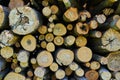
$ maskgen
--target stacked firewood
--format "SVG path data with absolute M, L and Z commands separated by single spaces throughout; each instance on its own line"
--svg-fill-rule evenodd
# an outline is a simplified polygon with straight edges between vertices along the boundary
M 120 40 L 120 0 L 4 0 L 0 0 L 0 7 L 0 80 L 120 80 Z

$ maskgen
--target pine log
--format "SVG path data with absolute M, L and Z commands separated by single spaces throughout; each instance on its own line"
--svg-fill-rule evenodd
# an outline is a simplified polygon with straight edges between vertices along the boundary
M 82 48 L 78 48 L 75 52 L 75 57 L 76 61 L 86 63 L 84 62 L 89 62 L 91 60 L 92 56 L 92 52 L 90 48 L 86 47 L 80 47 Z
M 77 20 L 78 18 L 78 12 L 77 8 L 71 7 L 68 9 L 67 9 L 63 16 L 64 21 L 68 22 L 72 22 Z
M 15 8 L 22 7 L 24 6 L 24 1 L 22 0 L 10 0 L 9 5 L 8 5 L 11 10 Z
M 42 41 L 40 44 L 41 48 L 45 49 L 46 48 L 47 42 L 46 41 Z
M 71 7 L 71 3 L 70 0 L 63 0 L 63 2 L 66 8 L 67 9 Z
M 49 6 L 47 6 L 43 8 L 42 11 L 43 15 L 47 17 L 49 17 L 50 16 L 52 12 Z
M 9 18 L 9 23 L 11 27 L 13 32 L 19 35 L 24 35 L 34 32 L 42 23 L 42 21 L 39 13 L 35 10 L 29 7 L 25 6 L 23 7 L 21 7 L 15 8 L 10 11 Z
M 85 73 L 83 69 L 80 67 L 76 70 L 75 69 L 75 74 L 77 77 L 81 77 L 84 76 L 84 72 Z
M 6 62 L 0 55 L 0 72 L 6 68 Z
M 39 27 L 38 28 L 38 32 L 41 34 L 46 34 L 47 32 L 47 26 L 43 25 Z
M 4 58 L 8 59 L 8 58 L 12 57 L 14 52 L 12 47 L 3 47 L 0 51 L 0 55 Z
M 57 36 L 61 36 L 65 35 L 67 31 L 65 26 L 61 23 L 59 23 L 55 24 L 55 27 L 53 29 L 53 34 Z
M 58 14 L 59 10 L 59 9 L 57 5 L 53 5 L 49 8 L 51 9 L 51 14 Z
M 69 67 L 72 71 L 76 71 L 79 67 L 79 66 L 76 62 L 72 62 L 69 66 Z
M 106 16 L 103 14 L 98 14 L 100 15 L 96 15 L 95 18 L 95 20 L 99 23 L 97 24 L 101 24 L 105 23 L 106 19 Z
M 95 31 L 90 31 L 89 33 L 89 37 L 96 38 L 101 38 L 102 36 L 102 32 L 101 31 L 93 30 Z
M 0 41 L 3 45 L 8 46 L 10 46 L 16 43 L 18 39 L 18 36 L 14 35 L 10 30 L 3 30 L 0 35 Z
M 106 69 L 102 67 L 99 71 L 100 78 L 103 80 L 110 80 L 112 76 L 110 72 Z
M 61 69 L 58 69 L 55 73 L 56 78 L 59 79 L 63 79 L 65 76 L 65 71 Z
M 42 41 L 45 39 L 45 35 L 39 35 L 39 40 Z
M 67 26 L 67 30 L 70 31 L 72 31 L 73 27 L 73 25 L 72 24 L 68 24 Z
M 94 70 L 98 70 L 100 67 L 100 63 L 96 61 L 92 61 L 90 65 L 90 69 Z
M 9 26 L 9 22 L 8 19 L 9 21 L 8 17 L 9 13 L 9 9 L 7 7 L 0 5 L 0 20 L 1 18 L 0 23 L 0 29 L 3 29 L 8 27 Z
M 22 38 L 21 43 L 22 46 L 25 50 L 30 51 L 34 51 L 36 47 L 36 38 L 34 36 L 30 35 L 26 35 Z
M 56 56 L 56 60 L 58 64 L 62 66 L 63 65 L 67 66 L 67 65 L 71 64 L 74 59 L 74 55 L 73 51 L 72 51 L 68 49 L 59 49 L 61 50 L 57 51 Z
M 64 45 L 68 47 L 73 45 L 75 41 L 75 37 L 73 35 L 69 35 L 65 37 L 64 40 Z
M 48 44 L 47 42 L 46 49 L 46 50 L 50 52 L 54 52 L 55 50 L 55 44 L 54 46 L 53 42 L 49 42 Z
M 93 19 L 94 20 L 92 20 L 88 23 L 90 30 L 95 29 L 98 27 L 98 22 L 97 21 Z
M 35 58 L 31 58 L 30 61 L 31 64 L 36 64 L 37 62 Z
M 43 0 L 42 3 L 43 6 L 45 7 L 49 5 L 49 4 L 48 0 Z
M 54 38 L 54 35 L 51 33 L 47 33 L 45 36 L 45 40 L 48 42 L 52 42 Z
M 91 63 L 89 62 L 87 62 L 83 64 L 85 67 L 90 68 Z
M 70 76 L 72 73 L 74 71 L 69 68 L 71 67 L 67 67 L 66 69 L 65 67 L 65 74 L 66 76 Z
M 10 72 L 5 76 L 4 80 L 25 80 L 25 76 L 22 75 L 14 72 Z
M 49 67 L 51 71 L 56 72 L 57 71 L 59 67 L 57 63 L 55 62 L 53 62 Z
M 87 42 L 87 41 L 86 37 L 82 36 L 78 36 L 75 41 L 75 43 L 77 47 L 81 47 L 86 46 Z
M 107 66 L 109 70 L 114 71 L 120 71 L 120 57 L 119 59 L 120 55 L 120 51 L 116 51 L 118 52 L 112 52 L 107 56 L 108 62 Z
M 120 49 L 120 45 L 119 47 L 120 43 L 119 45 L 120 41 L 120 33 L 115 30 L 110 28 L 109 30 L 108 28 L 108 30 L 104 32 L 103 36 L 99 39 L 94 39 L 94 42 L 92 39 L 93 43 L 92 41 L 93 45 L 92 43 L 93 46 L 92 47 L 94 51 L 103 53 L 104 51 L 104 53 L 107 52 L 116 51 Z
M 74 29 L 75 34 L 79 35 L 83 35 L 88 34 L 89 30 L 89 28 L 88 24 L 79 22 L 77 23 L 76 24 L 76 25 Z
M 63 37 L 59 36 L 56 36 L 54 39 L 54 44 L 58 46 L 61 46 L 64 42 L 64 41 Z
M 49 52 L 45 50 L 44 50 L 40 52 L 39 52 L 36 59 L 37 59 L 37 63 L 41 66 L 43 67 L 47 67 L 51 65 L 53 62 L 53 57 L 50 52 Z
M 15 73 L 20 73 L 22 70 L 22 68 L 20 67 L 16 67 L 15 69 Z
M 93 70 L 90 70 L 85 73 L 85 77 L 89 80 L 98 80 L 99 75 L 97 71 Z
M 29 63 L 27 62 L 20 62 L 20 67 L 22 67 L 24 69 L 28 67 L 29 65 Z

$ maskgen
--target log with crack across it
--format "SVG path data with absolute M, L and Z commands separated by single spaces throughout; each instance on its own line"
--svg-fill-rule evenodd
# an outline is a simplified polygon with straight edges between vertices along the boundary
M 11 27 L 13 32 L 19 35 L 25 35 L 30 33 L 35 32 L 36 29 L 42 24 L 42 20 L 39 12 L 36 11 L 36 10 L 26 6 L 21 7 L 15 8 L 10 11 L 9 18 L 9 24 Z

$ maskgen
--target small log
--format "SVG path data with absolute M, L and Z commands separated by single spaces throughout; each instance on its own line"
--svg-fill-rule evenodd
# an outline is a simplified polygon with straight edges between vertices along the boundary
M 93 30 L 95 31 L 90 31 L 89 33 L 89 37 L 96 38 L 101 38 L 102 36 L 102 32 L 101 31 Z
M 93 42 L 92 47 L 94 50 L 94 51 L 103 53 L 104 51 L 104 53 L 107 52 L 116 51 L 120 49 L 120 45 L 119 47 L 120 43 L 119 45 L 120 39 L 120 33 L 115 30 L 110 28 L 109 30 L 108 28 L 108 30 L 104 32 L 103 36 L 99 39 L 96 39 L 92 42 L 92 44 Z
M 119 71 L 120 69 L 120 57 L 119 59 L 120 55 L 120 51 L 116 51 L 118 52 L 111 52 L 107 57 L 108 61 L 107 66 L 109 70 L 114 71 Z
M 58 14 L 59 10 L 58 6 L 57 5 L 53 5 L 49 8 L 51 9 L 51 13 L 54 14 Z
M 39 35 L 39 40 L 42 41 L 45 39 L 45 35 Z
M 49 5 L 49 4 L 48 0 L 43 0 L 42 3 L 43 6 L 45 7 Z
M 25 80 L 25 76 L 22 75 L 14 72 L 10 72 L 5 76 L 4 80 Z
M 0 50 L 0 55 L 4 58 L 8 59 L 8 58 L 12 57 L 14 52 L 12 47 L 5 47 Z
M 36 38 L 34 36 L 30 35 L 26 35 L 22 38 L 21 43 L 22 46 L 25 50 L 30 51 L 34 51 L 36 47 Z
M 72 73 L 74 71 L 69 68 L 71 67 L 67 67 L 66 69 L 65 67 L 65 74 L 66 76 L 70 76 Z
M 20 73 L 22 70 L 22 68 L 20 67 L 16 67 L 15 69 L 15 73 Z
M 65 71 L 61 69 L 58 69 L 55 73 L 56 78 L 59 79 L 63 79 L 65 76 Z
M 73 45 L 75 41 L 75 37 L 73 35 L 69 35 L 65 37 L 64 40 L 64 45 L 68 47 Z
M 66 8 L 67 9 L 71 7 L 71 3 L 70 0 L 63 0 L 63 2 Z
M 47 6 L 42 9 L 42 13 L 44 16 L 49 17 L 50 16 L 52 12 L 49 6 Z
M 59 67 L 57 63 L 55 62 L 53 62 L 49 67 L 51 71 L 56 72 L 57 71 Z
M 82 10 L 84 11 L 80 11 L 79 14 L 79 19 L 81 22 L 85 22 L 87 18 L 91 18 L 91 16 L 90 12 L 86 11 L 88 10 Z
M 34 75 L 40 78 L 43 78 L 47 72 L 45 68 L 41 67 L 37 67 L 34 71 Z
M 29 77 L 33 77 L 34 75 L 33 71 L 32 70 L 28 70 L 27 73 L 28 78 Z
M 78 12 L 77 8 L 69 7 L 71 8 L 67 9 L 63 16 L 64 21 L 68 22 L 72 22 L 77 20 L 78 18 Z
M 52 42 L 48 42 L 50 43 L 47 43 L 46 48 L 46 50 L 50 52 L 54 52 L 55 50 L 55 46 Z
M 106 57 L 95 54 L 93 54 L 93 60 L 97 61 L 103 65 L 106 65 L 108 63 L 108 59 Z
M 53 29 L 49 27 L 48 30 L 49 33 L 52 33 L 53 31 Z
M 106 69 L 102 67 L 103 68 L 99 69 L 99 74 L 101 79 L 104 80 L 110 80 L 112 76 L 110 72 Z
M 54 28 L 55 24 L 52 22 L 47 25 L 51 28 Z
M 80 66 L 76 71 L 75 69 L 75 75 L 79 77 L 85 76 L 84 75 L 84 71 Z
M 89 80 L 98 80 L 99 75 L 97 71 L 93 70 L 90 70 L 85 73 L 85 77 Z
M 49 52 L 45 50 L 44 50 L 40 52 L 39 52 L 36 59 L 37 59 L 37 63 L 41 66 L 43 67 L 47 67 L 51 65 L 53 62 L 53 57 L 50 52 Z
M 67 30 L 70 31 L 72 31 L 73 27 L 73 25 L 72 24 L 68 24 L 67 26 Z
M 101 24 L 105 23 L 106 19 L 106 16 L 104 14 L 100 14 L 95 16 L 96 19 L 95 20 L 100 24 Z
M 0 55 L 0 72 L 6 68 L 6 62 Z
M 10 46 L 16 43 L 18 39 L 19 38 L 10 31 L 8 30 L 3 30 L 0 35 L 0 42 L 5 46 Z
M 24 69 L 28 67 L 29 65 L 29 63 L 27 62 L 20 62 L 20 67 L 24 68 Z
M 76 62 L 72 62 L 69 66 L 69 67 L 72 71 L 76 71 L 79 67 L 79 66 Z
M 24 6 L 24 1 L 22 0 L 10 0 L 9 5 L 8 5 L 11 10 L 15 8 L 22 7 Z
M 61 46 L 64 42 L 64 41 L 63 37 L 59 36 L 56 36 L 54 39 L 54 44 L 58 46 Z
M 53 34 L 57 36 L 61 36 L 65 35 L 67 31 L 65 26 L 61 23 L 57 23 L 57 25 L 56 23 L 53 29 Z
M 20 48 L 21 47 L 20 42 L 16 42 L 15 45 L 16 48 Z
M 68 49 L 60 49 L 56 54 L 56 60 L 58 64 L 62 66 L 63 65 L 67 66 L 67 65 L 71 64 L 74 59 L 74 55 L 73 51 L 72 51 Z
M 15 8 L 10 11 L 9 18 L 9 22 L 13 32 L 19 35 L 24 35 L 34 32 L 42 23 L 42 21 L 39 13 L 35 10 L 29 7 L 25 6 L 23 7 L 21 7 Z
M 29 57 L 30 53 L 24 50 L 20 50 L 22 51 L 19 51 L 17 58 L 17 60 L 24 63 L 24 62 L 28 62 Z
M 52 15 L 48 18 L 48 21 L 52 23 L 53 21 L 59 19 L 56 17 L 58 16 L 54 14 Z
M 9 26 L 9 22 L 8 19 L 9 21 L 8 17 L 9 13 L 9 9 L 8 8 L 1 5 L 0 6 L 0 16 L 1 20 L 0 21 L 0 29 L 3 29 Z
M 36 64 L 37 62 L 35 58 L 31 58 L 30 61 L 31 64 Z
M 47 42 L 46 41 L 42 41 L 40 44 L 40 45 L 44 50 L 46 48 Z
M 11 69 L 14 71 L 17 66 L 18 68 L 18 64 L 16 63 L 11 63 Z
M 93 19 L 94 20 L 92 20 L 88 23 L 90 30 L 95 29 L 98 27 L 98 22 L 97 21 Z
M 87 62 L 83 64 L 85 67 L 90 68 L 90 64 L 91 66 L 90 62 Z
M 94 70 L 98 70 L 100 67 L 100 63 L 96 61 L 92 61 L 90 65 L 90 69 Z
M 79 35 L 83 35 L 88 34 L 89 30 L 89 28 L 88 24 L 84 23 L 84 24 L 80 22 L 76 23 L 76 25 L 74 29 L 75 34 Z
M 54 38 L 54 35 L 51 33 L 47 33 L 45 36 L 45 40 L 48 42 L 52 42 Z
M 86 47 L 82 47 L 76 50 L 75 59 L 79 62 L 84 62 L 82 63 L 89 62 L 91 60 L 92 56 L 92 52 L 90 48 Z
M 75 43 L 77 47 L 81 47 L 86 46 L 87 42 L 87 41 L 86 37 L 82 36 L 78 36 L 75 41 Z
M 43 25 L 38 28 L 38 32 L 41 34 L 46 34 L 47 32 L 47 26 Z

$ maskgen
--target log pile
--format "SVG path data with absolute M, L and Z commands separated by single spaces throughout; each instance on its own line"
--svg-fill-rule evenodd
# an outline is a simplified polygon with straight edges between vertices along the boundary
M 120 80 L 120 15 L 120 0 L 1 0 L 0 3 L 0 80 Z

